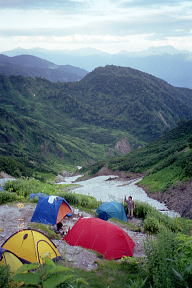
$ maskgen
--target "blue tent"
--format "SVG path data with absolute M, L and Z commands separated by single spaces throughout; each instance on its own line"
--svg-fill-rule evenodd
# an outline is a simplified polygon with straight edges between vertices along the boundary
M 100 205 L 97 209 L 96 212 L 99 218 L 107 221 L 110 218 L 116 218 L 121 220 L 127 222 L 127 218 L 124 207 L 121 203 L 114 201 L 112 202 L 105 202 Z
M 30 197 L 30 201 L 31 200 L 35 198 L 44 197 L 49 196 L 47 194 L 43 193 L 31 193 L 29 197 Z
M 67 215 L 67 216 L 71 216 L 72 210 L 70 206 L 66 200 L 64 198 L 56 196 L 48 196 L 46 197 L 40 197 L 33 215 L 31 221 L 31 222 L 35 222 L 54 225 L 62 221 L 63 218 Z

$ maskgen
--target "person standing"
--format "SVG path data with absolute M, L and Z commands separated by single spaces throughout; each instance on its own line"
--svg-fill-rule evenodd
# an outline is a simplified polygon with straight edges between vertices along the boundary
M 132 196 L 129 196 L 127 200 L 125 195 L 125 199 L 124 200 L 127 204 L 128 212 L 127 217 L 128 215 L 128 218 L 132 219 L 133 217 L 133 213 L 135 208 L 135 204 L 132 198 Z

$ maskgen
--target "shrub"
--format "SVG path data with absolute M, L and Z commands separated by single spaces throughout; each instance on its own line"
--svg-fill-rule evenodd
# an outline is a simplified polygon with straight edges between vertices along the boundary
M 131 273 L 135 273 L 139 271 L 140 265 L 139 261 L 138 260 L 138 259 L 132 257 L 126 256 L 125 256 L 120 259 L 120 263 L 121 267 L 125 268 L 127 270 Z
M 4 203 L 16 201 L 18 199 L 17 195 L 9 192 L 0 192 L 0 204 L 4 204 Z
M 5 265 L 1 265 L 3 266 L 0 266 L 0 288 L 9 288 L 9 282 L 11 279 L 11 275 L 9 266 Z
M 188 236 L 183 234 L 180 234 L 177 236 L 178 244 L 176 251 L 178 255 L 177 260 L 178 272 L 182 275 L 183 281 L 190 283 L 192 283 L 192 236 Z
M 144 230 L 147 232 L 156 233 L 160 232 L 163 228 L 164 226 L 160 223 L 158 219 L 157 219 L 151 215 L 152 216 L 148 216 L 144 221 Z
M 140 218 L 144 219 L 148 213 L 149 213 L 154 210 L 156 210 L 153 207 L 148 204 L 143 202 L 135 201 L 135 206 L 134 215 L 138 218 Z
M 148 277 L 147 281 L 148 287 L 152 287 L 159 288 L 171 288 L 178 287 L 175 284 L 175 278 L 173 272 L 173 268 L 177 269 L 174 261 L 175 257 L 175 253 L 178 242 L 176 238 L 175 234 L 169 231 L 164 231 L 159 233 L 156 240 L 150 238 L 145 243 L 145 247 L 146 261 L 145 265 L 147 277 Z
M 157 210 L 153 207 L 146 203 L 136 201 L 136 207 L 134 213 L 136 217 L 145 219 L 144 220 L 144 230 L 153 233 L 157 233 L 166 228 L 172 231 L 177 232 L 182 231 L 183 227 L 184 227 L 177 218 L 172 218 L 164 214 Z
M 158 234 L 156 239 L 152 238 L 148 239 L 145 243 L 145 248 L 146 260 L 144 264 L 145 271 L 147 279 L 147 283 L 146 287 L 165 288 L 184 288 L 191 287 L 192 279 L 192 237 L 180 234 L 179 237 L 177 234 L 167 230 L 168 231 L 164 230 Z
M 55 194 L 59 191 L 61 187 L 59 185 L 44 183 L 32 178 L 20 178 L 15 181 L 10 181 L 5 184 L 5 188 L 7 191 L 14 192 L 18 195 L 21 196 L 26 197 L 30 194 L 33 193 L 39 193 L 39 192 L 51 195 L 51 194 Z
M 66 201 L 70 203 L 69 204 L 73 205 L 77 205 L 79 204 L 79 200 L 77 194 L 68 192 L 64 193 L 66 192 L 60 192 L 57 194 L 61 197 L 65 198 Z
M 80 207 L 92 209 L 96 209 L 101 203 L 101 202 L 96 200 L 94 197 L 87 195 L 73 193 L 67 192 L 60 192 L 56 195 L 60 195 L 58 196 L 65 198 L 67 202 L 69 202 L 70 205 L 75 205 Z
M 182 227 L 177 219 L 178 218 L 172 218 L 164 214 L 163 214 L 157 210 L 154 209 L 146 215 L 144 222 L 144 227 L 145 231 L 148 231 L 152 233 L 157 233 L 164 229 L 167 229 L 174 232 L 178 232 L 182 230 Z

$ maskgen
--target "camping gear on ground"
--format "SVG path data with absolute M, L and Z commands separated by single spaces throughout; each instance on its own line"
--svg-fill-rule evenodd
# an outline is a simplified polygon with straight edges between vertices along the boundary
M 10 251 L 16 255 L 18 257 L 28 261 L 29 262 L 37 262 L 42 263 L 42 257 L 46 257 L 46 256 L 54 260 L 60 259 L 62 257 L 61 256 L 57 248 L 53 242 L 45 235 L 41 232 L 34 229 L 24 229 L 22 230 L 17 232 L 12 235 L 3 243 L 2 248 L 6 249 Z
M 43 193 L 31 193 L 29 196 L 30 200 L 34 199 L 33 198 L 45 197 L 49 196 L 47 194 Z
M 35 222 L 54 225 L 62 221 L 63 219 L 66 215 L 71 216 L 72 210 L 70 206 L 66 200 L 64 198 L 51 195 L 53 196 L 41 197 L 40 197 L 35 210 L 32 217 L 31 222 Z
M 96 213 L 100 219 L 106 220 L 106 221 L 110 218 L 116 218 L 123 221 L 127 222 L 127 218 L 124 207 L 121 203 L 114 201 L 110 202 L 105 202 L 103 203 L 97 208 Z
M 118 226 L 100 219 L 90 217 L 92 218 L 80 218 L 68 233 L 63 239 L 69 244 L 73 246 L 80 246 L 89 249 L 94 250 L 98 252 L 104 256 L 104 258 L 111 260 L 112 259 L 118 259 L 124 256 L 133 256 L 133 251 L 135 244 L 134 242 L 128 234 Z
M 17 269 L 19 269 L 23 264 L 22 262 L 15 254 L 8 250 L 4 249 L 1 246 L 0 248 L 0 265 L 9 265 L 10 267 L 11 272 L 13 272 L 13 273 L 17 271 Z

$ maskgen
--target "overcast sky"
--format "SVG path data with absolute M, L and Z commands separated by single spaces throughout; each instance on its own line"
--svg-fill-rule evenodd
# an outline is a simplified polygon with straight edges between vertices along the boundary
M 62 50 L 89 47 L 103 50 L 109 52 L 117 52 L 121 50 L 136 51 L 143 50 L 153 46 L 165 46 L 170 45 L 178 49 L 188 50 L 192 51 L 192 0 L 188 1 L 174 0 L 0 0 L 0 51 L 10 50 L 17 47 L 27 48 L 38 47 L 49 49 L 58 49 Z

